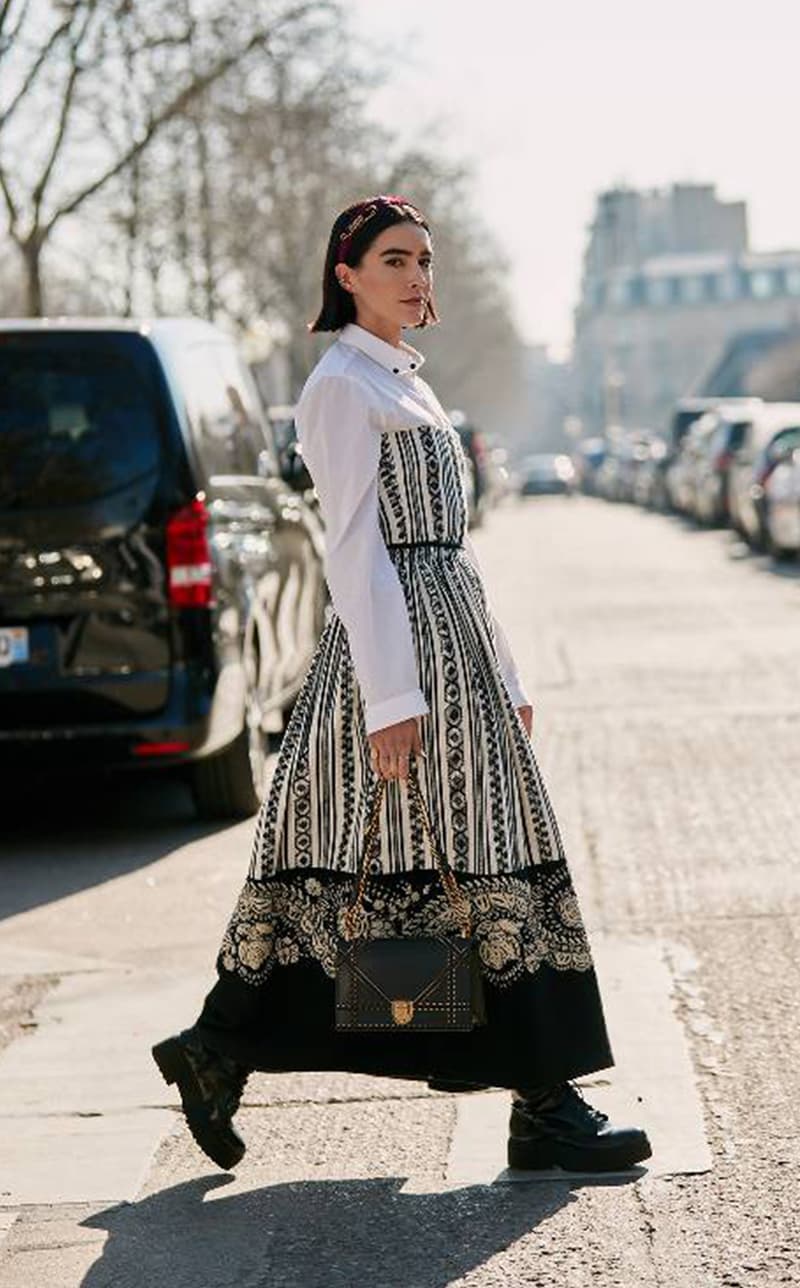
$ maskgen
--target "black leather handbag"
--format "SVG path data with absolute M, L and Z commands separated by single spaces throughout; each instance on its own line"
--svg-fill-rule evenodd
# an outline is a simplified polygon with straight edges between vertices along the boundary
M 458 886 L 449 863 L 434 840 L 427 811 L 416 776 L 415 765 L 410 766 L 407 784 L 429 838 L 444 889 L 458 920 L 461 934 L 424 937 L 359 939 L 355 925 L 359 911 L 366 916 L 363 904 L 369 855 L 376 834 L 386 780 L 378 782 L 359 867 L 357 897 L 345 911 L 346 934 L 339 939 L 335 981 L 335 1028 L 340 1031 L 357 1032 L 401 1031 L 406 1032 L 462 1032 L 486 1022 L 485 996 L 476 940 L 472 932 L 470 903 Z

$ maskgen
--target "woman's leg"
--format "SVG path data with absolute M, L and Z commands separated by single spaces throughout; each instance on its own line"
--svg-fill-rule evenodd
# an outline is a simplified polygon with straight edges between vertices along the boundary
M 151 1051 L 166 1083 L 178 1086 L 187 1123 L 198 1145 L 218 1166 L 229 1169 L 235 1166 L 245 1154 L 245 1143 L 233 1123 L 250 1070 L 248 1065 L 217 1048 L 227 1038 L 229 1042 L 255 1018 L 259 1000 L 257 988 L 247 984 L 236 976 L 219 972 L 217 981 L 206 997 L 200 1016 L 194 1026 L 157 1044 Z

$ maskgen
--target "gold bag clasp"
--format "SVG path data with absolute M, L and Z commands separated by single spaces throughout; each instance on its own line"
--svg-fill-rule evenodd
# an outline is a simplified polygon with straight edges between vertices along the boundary
M 399 1025 L 404 1025 L 410 1022 L 414 1013 L 414 1003 L 410 1000 L 400 999 L 392 1000 L 391 1007 L 392 1017 L 394 1022 Z

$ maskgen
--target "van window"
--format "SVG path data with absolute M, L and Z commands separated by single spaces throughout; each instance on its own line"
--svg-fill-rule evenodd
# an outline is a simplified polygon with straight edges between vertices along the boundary
M 0 334 L 0 511 L 27 510 L 80 504 L 109 495 L 158 469 L 161 460 L 160 403 L 150 352 L 138 336 L 79 333 L 7 333 Z
M 768 454 L 771 460 L 782 460 L 788 458 L 796 448 L 800 447 L 800 427 L 790 427 L 780 432 L 770 443 L 767 449 Z
M 230 474 L 257 475 L 259 453 L 271 450 L 263 425 L 255 391 L 244 366 L 232 345 L 202 343 L 190 346 L 178 360 L 182 385 L 197 452 L 206 477 Z

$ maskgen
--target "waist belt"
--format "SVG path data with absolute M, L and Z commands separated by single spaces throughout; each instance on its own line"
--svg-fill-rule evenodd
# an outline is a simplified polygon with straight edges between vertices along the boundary
M 388 549 L 403 549 L 423 547 L 440 547 L 458 549 L 464 549 L 463 542 L 459 541 L 430 540 L 428 541 L 418 541 L 391 543 L 386 543 Z

